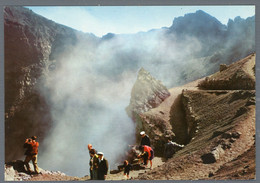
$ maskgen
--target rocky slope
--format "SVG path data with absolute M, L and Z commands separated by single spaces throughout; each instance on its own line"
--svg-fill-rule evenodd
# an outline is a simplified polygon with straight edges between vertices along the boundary
M 138 177 L 137 179 L 151 179 L 166 180 L 171 179 L 176 180 L 213 179 L 255 179 L 255 91 L 250 86 L 246 88 L 242 81 L 240 88 L 233 90 L 221 88 L 221 90 L 201 90 L 196 87 L 197 83 L 205 82 L 214 78 L 216 85 L 223 82 L 223 78 L 230 80 L 222 70 L 208 78 L 191 83 L 181 87 L 169 91 L 180 92 L 173 98 L 169 98 L 171 102 L 166 100 L 158 107 L 142 114 L 144 120 L 137 121 L 144 124 L 151 123 L 158 123 L 161 119 L 165 119 L 165 123 L 171 123 L 176 142 L 185 142 L 186 146 L 175 154 L 173 158 L 160 167 L 156 168 L 149 172 Z M 235 75 L 239 72 L 241 78 L 246 78 L 250 75 L 250 81 L 255 82 L 254 71 L 255 59 L 255 55 L 253 54 L 229 66 L 229 76 Z M 159 111 L 166 113 L 167 117 L 160 117 Z M 175 114 L 176 111 L 181 111 L 182 118 Z M 171 111 L 163 111 L 162 108 L 171 108 Z M 150 118 L 151 115 L 156 116 L 157 119 Z M 229 174 L 224 172 L 229 168 Z M 149 131 L 147 125 L 145 130 Z M 245 71 L 241 75 L 241 70 Z M 248 152 L 249 156 L 245 156 Z M 160 137 L 163 138 L 163 133 Z M 151 136 L 154 134 L 147 134 Z M 231 82 L 233 85 L 237 85 Z

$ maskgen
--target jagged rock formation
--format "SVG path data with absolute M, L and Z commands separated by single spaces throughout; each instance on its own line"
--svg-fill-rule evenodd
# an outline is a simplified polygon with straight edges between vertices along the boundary
M 130 103 L 126 110 L 129 116 L 133 117 L 133 113 L 138 114 L 143 113 L 151 109 L 156 107 L 170 95 L 170 94 L 167 89 L 162 83 L 151 76 L 150 73 L 145 70 L 145 69 L 141 68 L 138 73 L 137 79 L 132 89 Z
M 149 172 L 138 177 L 138 179 L 154 179 L 163 180 L 172 179 L 176 180 L 213 179 L 221 179 L 224 177 L 230 179 L 255 179 L 255 158 L 254 154 L 255 148 L 255 90 L 252 90 L 250 86 L 246 89 L 245 85 L 241 85 L 241 89 L 235 90 L 226 89 L 218 90 L 192 90 L 187 87 L 183 86 L 181 94 L 181 101 L 175 100 L 172 105 L 176 105 L 175 102 L 180 102 L 184 111 L 185 118 L 182 122 L 187 128 L 187 134 L 189 141 L 185 147 L 174 155 L 175 156 L 163 165 Z M 229 70 L 229 76 L 233 76 L 237 71 L 241 69 L 241 62 L 244 70 L 248 71 L 243 73 L 241 78 L 246 78 L 249 74 L 253 79 L 254 74 L 253 68 L 255 61 L 255 53 L 227 67 Z M 219 78 L 223 78 L 227 76 L 223 71 L 216 74 Z M 179 131 L 175 131 L 177 141 L 182 138 Z M 230 177 L 223 171 L 229 169 Z M 241 159 L 243 158 L 243 163 L 238 163 Z M 248 152 L 248 158 L 245 157 Z M 234 81 L 239 83 L 239 80 Z M 174 130 L 174 122 L 173 127 Z

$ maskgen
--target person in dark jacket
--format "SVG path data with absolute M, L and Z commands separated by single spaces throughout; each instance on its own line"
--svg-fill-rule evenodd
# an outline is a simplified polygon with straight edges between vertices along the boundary
M 106 176 L 108 172 L 108 162 L 104 157 L 103 153 L 101 152 L 99 152 L 97 153 L 99 158 L 98 171 L 98 180 L 105 180 Z
M 150 140 L 149 136 L 145 134 L 145 131 L 141 131 L 143 132 L 140 132 L 141 138 L 141 144 L 139 145 L 143 146 L 144 145 L 151 146 L 150 141 Z
M 164 156 L 166 160 L 167 160 L 172 157 L 173 157 L 173 156 L 175 153 L 177 148 L 181 148 L 185 146 L 183 145 L 181 145 L 171 141 L 171 139 L 168 139 L 168 141 L 165 145 Z
M 132 170 L 132 165 L 130 164 L 129 163 L 126 159 L 124 162 L 124 176 L 128 177 L 126 178 L 129 179 L 129 175 L 131 168 Z
M 37 156 L 38 152 L 39 142 L 36 142 L 36 138 L 38 137 L 34 136 L 30 137 L 32 138 L 27 138 L 24 144 L 24 148 L 28 148 L 27 149 L 25 153 L 26 157 L 24 161 L 24 163 L 26 166 L 28 172 L 31 173 L 32 173 L 31 169 L 30 168 L 29 163 L 32 159 L 32 162 L 34 167 L 35 173 L 39 174 L 39 169 L 37 163 Z
M 98 173 L 99 159 L 97 154 L 96 153 L 95 149 L 91 149 L 90 152 L 90 157 L 91 155 L 90 162 L 90 169 L 92 176 L 92 180 L 98 180 Z

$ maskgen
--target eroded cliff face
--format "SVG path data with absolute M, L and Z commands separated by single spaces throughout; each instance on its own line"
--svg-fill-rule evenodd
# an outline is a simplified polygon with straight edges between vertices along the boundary
M 23 7 L 12 6 L 4 7 L 4 26 L 5 42 L 4 46 L 5 50 L 5 132 L 5 141 L 7 145 L 5 148 L 5 157 L 7 162 L 21 156 L 23 150 L 21 145 L 24 141 L 26 137 L 30 137 L 34 134 L 38 135 L 40 142 L 42 141 L 47 131 L 51 128 L 52 122 L 50 114 L 48 102 L 45 97 L 40 94 L 39 88 L 42 84 L 41 80 L 44 75 L 45 74 L 54 70 L 56 66 L 53 64 L 57 64 L 63 60 L 58 57 L 59 53 L 64 52 L 78 40 L 79 33 L 72 29 L 55 23 L 42 17 Z

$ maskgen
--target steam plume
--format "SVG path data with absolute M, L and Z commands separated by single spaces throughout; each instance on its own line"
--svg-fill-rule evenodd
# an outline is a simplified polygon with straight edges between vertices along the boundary
M 51 107 L 51 114 L 54 123 L 49 135 L 44 142 L 40 158 L 39 159 L 41 167 L 55 170 L 59 170 L 71 175 L 83 176 L 88 174 L 88 165 L 89 157 L 87 148 L 87 144 L 91 143 L 96 150 L 102 151 L 109 162 L 111 168 L 114 168 L 116 163 L 120 161 L 128 144 L 135 144 L 135 126 L 126 114 L 125 108 L 129 103 L 131 90 L 136 78 L 137 71 L 142 67 L 149 71 L 154 77 L 159 79 L 168 87 L 172 87 L 203 76 L 213 72 L 219 62 L 224 61 L 226 55 L 221 53 L 221 61 L 209 64 L 209 60 L 218 53 L 224 51 L 223 47 L 207 55 L 202 50 L 213 42 L 217 42 L 214 38 L 206 43 L 191 34 L 186 36 L 180 41 L 175 33 L 170 34 L 167 29 L 161 29 L 133 35 L 116 35 L 106 40 L 90 41 L 79 41 L 72 47 L 65 52 L 58 53 L 57 60 L 50 60 L 50 64 L 57 65 L 53 70 L 48 65 L 43 77 L 43 81 L 41 92 L 45 95 Z

